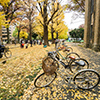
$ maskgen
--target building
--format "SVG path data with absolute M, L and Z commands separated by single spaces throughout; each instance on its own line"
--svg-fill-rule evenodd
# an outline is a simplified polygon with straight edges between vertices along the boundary
M 7 31 L 5 27 L 3 26 L 1 31 L 2 41 L 3 42 L 7 42 Z M 12 35 L 14 30 L 14 28 L 15 27 L 11 26 L 9 28 L 9 38 L 12 39 Z
M 84 41 L 85 47 L 94 49 L 96 51 L 100 51 L 100 0 L 86 0 L 85 3 L 85 25 L 84 29 L 85 27 L 84 36 Z

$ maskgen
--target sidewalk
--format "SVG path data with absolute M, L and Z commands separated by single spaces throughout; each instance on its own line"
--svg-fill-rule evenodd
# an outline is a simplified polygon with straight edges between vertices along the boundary
M 75 87 L 73 84 L 69 84 L 62 79 L 59 75 L 59 73 L 57 77 L 54 81 L 49 87 L 38 89 L 40 88 L 35 88 L 34 83 L 34 81 L 32 82 L 30 86 L 25 92 L 24 97 L 23 95 L 23 100 L 100 100 L 100 83 L 98 86 L 91 90 L 84 90 L 76 88 Z M 72 47 L 74 51 L 74 52 L 78 53 L 81 57 L 82 58 L 86 59 L 89 62 L 91 70 L 92 69 L 94 69 L 99 72 L 100 75 L 100 53 L 97 53 L 93 51 L 90 49 L 83 48 L 79 46 L 76 45 L 78 44 L 69 44 L 71 43 L 67 44 Z M 43 72 L 41 70 L 41 72 L 39 74 Z

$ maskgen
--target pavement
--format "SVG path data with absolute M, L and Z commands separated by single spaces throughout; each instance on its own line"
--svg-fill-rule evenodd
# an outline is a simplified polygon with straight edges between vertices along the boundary
M 100 100 L 100 84 L 93 89 L 91 90 L 85 90 L 79 89 L 72 83 L 67 83 L 63 78 L 62 79 L 58 73 L 57 76 L 57 77 L 50 86 L 43 88 L 35 88 L 34 83 L 34 79 L 31 84 L 25 92 L 23 96 L 22 100 Z M 85 48 L 80 45 L 82 44 L 72 43 L 66 43 L 73 48 L 74 52 L 78 53 L 80 56 L 80 57 L 85 59 L 89 62 L 90 66 L 90 69 L 95 69 L 100 75 L 100 52 L 96 52 L 88 48 Z M 38 74 L 37 76 L 43 72 L 43 70 L 41 70 Z M 81 46 L 78 46 L 79 45 Z

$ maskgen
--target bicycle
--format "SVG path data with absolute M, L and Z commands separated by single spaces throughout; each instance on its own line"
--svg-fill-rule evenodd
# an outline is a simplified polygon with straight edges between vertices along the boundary
M 10 58 L 12 56 L 12 52 L 10 51 L 8 47 L 2 46 L 1 49 L 0 54 L 0 58 L 2 58 L 3 54 L 6 58 Z
M 73 52 L 73 50 L 70 46 L 69 48 L 65 43 L 65 40 L 61 41 L 63 42 L 59 41 L 57 44 L 56 49 L 63 50 L 63 52 L 68 52 L 69 53 Z
M 35 79 L 34 83 L 35 87 L 40 88 L 49 86 L 55 79 L 57 77 L 57 73 L 61 75 L 61 76 L 66 82 L 70 82 L 72 81 L 78 88 L 87 90 L 92 89 L 98 85 L 100 80 L 100 76 L 97 71 L 90 69 L 84 69 L 79 71 L 75 74 L 76 73 L 71 73 L 67 71 L 66 74 L 64 71 L 65 75 L 62 75 L 60 70 L 59 72 L 59 67 L 61 63 L 56 57 L 51 58 L 51 56 L 50 58 L 48 55 L 47 60 L 45 58 L 44 62 L 46 67 L 47 65 L 47 69 L 48 68 L 56 67 L 58 69 L 51 70 L 49 74 L 47 70 L 47 72 L 45 72 L 46 70 Z M 53 71 L 52 75 L 51 73 Z
M 81 58 L 80 57 L 77 53 L 73 52 L 66 55 L 68 56 L 64 57 L 59 53 L 59 50 L 55 50 L 57 51 L 49 52 L 48 53 L 48 57 L 49 55 L 52 59 L 54 55 L 61 64 L 62 65 L 66 68 L 64 69 L 69 68 L 72 73 L 82 69 L 86 69 L 89 68 L 89 64 L 85 59 Z M 61 60 L 59 56 L 63 57 L 62 58 Z

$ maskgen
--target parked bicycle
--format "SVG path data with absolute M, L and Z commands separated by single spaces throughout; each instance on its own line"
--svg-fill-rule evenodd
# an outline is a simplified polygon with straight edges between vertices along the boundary
M 49 52 L 48 51 L 48 56 L 54 59 L 55 59 L 54 56 L 56 57 L 57 61 L 59 61 L 61 64 L 62 65 L 66 68 L 69 68 L 71 72 L 75 72 L 74 73 L 78 71 L 78 70 L 85 69 L 89 68 L 89 64 L 85 59 L 81 58 L 80 57 L 77 53 L 73 52 L 66 55 L 66 57 L 63 57 L 59 51 L 60 50 L 55 50 L 57 51 Z M 60 58 L 60 56 L 61 56 L 61 57 Z
M 7 58 L 11 57 L 12 56 L 12 52 L 8 49 L 10 48 L 3 46 L 5 45 L 0 45 L 0 58 L 4 57 L 3 56 L 3 55 Z
M 73 51 L 73 49 L 67 45 L 66 46 L 65 40 L 61 40 L 63 41 L 59 41 L 57 44 L 56 49 L 63 50 L 63 52 L 68 53 L 74 52 Z
M 61 62 L 61 61 L 58 60 L 54 54 L 54 52 L 51 58 L 49 55 L 48 57 L 44 58 L 42 65 L 42 67 L 44 71 L 45 72 L 41 74 L 35 79 L 34 83 L 35 87 L 41 88 L 44 87 L 48 86 L 54 81 L 57 76 L 57 73 L 60 74 L 63 79 L 67 82 L 68 82 L 72 81 L 78 88 L 83 89 L 87 89 L 85 90 L 92 89 L 98 85 L 100 80 L 100 76 L 97 71 L 90 69 L 84 69 L 80 70 L 76 73 L 72 73 L 68 71 L 63 73 L 65 73 L 65 75 L 63 75 L 62 76 L 61 71 L 59 66 L 62 64 L 63 65 Z M 84 61 L 78 62 L 74 61 L 74 63 L 79 65 L 79 66 L 83 65 Z M 73 59 L 73 57 L 69 57 L 72 59 Z M 64 66 L 65 68 L 67 67 L 65 66 Z

